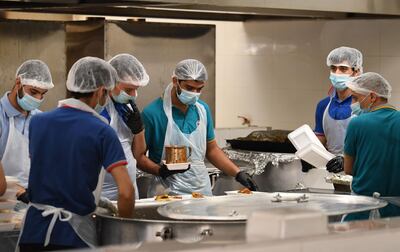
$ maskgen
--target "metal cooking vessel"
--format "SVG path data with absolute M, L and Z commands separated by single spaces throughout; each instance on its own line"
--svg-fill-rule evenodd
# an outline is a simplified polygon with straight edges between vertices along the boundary
M 184 221 L 174 220 L 160 216 L 157 212 L 157 205 L 150 207 L 136 208 L 136 218 L 132 219 L 120 218 L 102 214 L 96 214 L 97 229 L 99 240 L 99 245 L 131 244 L 139 246 L 143 243 L 152 242 L 160 242 L 168 240 L 173 240 L 184 243 L 193 243 L 197 242 L 219 244 L 223 244 L 237 242 L 245 242 L 245 221 Z

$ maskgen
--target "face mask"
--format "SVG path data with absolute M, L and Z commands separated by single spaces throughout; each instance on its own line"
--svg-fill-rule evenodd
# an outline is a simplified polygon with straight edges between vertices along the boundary
M 112 96 L 115 102 L 122 104 L 127 104 L 130 100 L 135 101 L 137 97 L 137 94 L 136 96 L 132 96 L 128 95 L 125 91 L 121 90 L 119 94 L 120 95 L 116 95 L 112 94 Z
M 178 94 L 177 92 L 178 99 L 184 104 L 188 105 L 192 105 L 196 103 L 198 101 L 201 94 L 202 93 L 191 92 L 183 89 L 178 85 L 180 87 L 181 93 L 182 94 Z
M 331 73 L 329 78 L 331 82 L 335 89 L 340 90 L 338 91 L 344 90 L 348 87 L 346 87 L 346 82 L 350 81 L 354 78 L 349 75 L 345 74 L 337 74 Z
M 99 100 L 94 109 L 98 114 L 101 114 L 102 110 L 103 111 L 106 106 L 108 102 L 108 98 L 107 98 L 105 103 L 104 105 L 100 105 L 100 104 Z
M 361 108 L 360 103 L 361 103 L 369 96 L 367 96 L 360 102 L 356 102 L 352 104 L 351 105 L 352 114 L 357 115 L 364 114 L 362 113 L 367 113 L 369 112 L 372 105 L 371 103 L 368 107 L 369 108 L 363 109 Z
M 360 104 L 359 102 L 354 102 L 356 103 L 351 104 L 352 115 L 357 115 L 357 116 L 363 113 L 364 111 L 361 109 Z
M 43 101 L 43 99 L 41 100 L 38 99 L 25 93 L 23 97 L 19 99 L 19 95 L 17 91 L 17 102 L 22 109 L 26 111 L 31 111 L 39 108 L 41 104 Z

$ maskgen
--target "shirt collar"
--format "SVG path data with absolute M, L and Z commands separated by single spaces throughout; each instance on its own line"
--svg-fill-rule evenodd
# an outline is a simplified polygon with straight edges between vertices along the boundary
M 81 110 L 87 112 L 91 113 L 91 114 L 107 124 L 109 124 L 108 123 L 107 119 L 102 116 L 95 111 L 95 110 L 85 103 L 77 99 L 73 98 L 68 98 L 70 99 L 60 100 L 58 103 L 58 107 L 70 107 Z
M 8 117 L 15 117 L 21 115 L 23 114 L 19 111 L 11 104 L 9 99 L 8 96 L 8 95 L 12 92 L 8 91 L 3 96 L 0 101 L 3 108 Z
M 338 92 L 335 92 L 333 97 L 331 98 L 338 103 L 344 103 L 349 101 L 349 99 L 351 103 L 352 96 L 350 95 L 346 98 L 344 100 L 340 101 L 338 96 L 337 93 Z

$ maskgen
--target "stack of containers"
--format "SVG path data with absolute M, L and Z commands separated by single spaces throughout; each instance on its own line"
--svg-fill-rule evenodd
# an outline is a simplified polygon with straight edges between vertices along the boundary
M 16 194 L 19 189 L 18 185 L 19 181 L 18 179 L 14 177 L 6 176 L 7 188 L 7 189 L 4 195 L 0 197 L 0 231 L 9 231 L 13 230 L 16 224 L 12 221 L 15 214 L 14 210 L 13 210 L 17 202 L 16 198 Z
M 299 158 L 318 168 L 325 169 L 326 165 L 328 161 L 335 157 L 332 153 L 328 152 L 319 140 L 310 127 L 310 126 L 305 124 L 292 132 L 288 135 L 289 139 L 298 151 L 294 154 Z

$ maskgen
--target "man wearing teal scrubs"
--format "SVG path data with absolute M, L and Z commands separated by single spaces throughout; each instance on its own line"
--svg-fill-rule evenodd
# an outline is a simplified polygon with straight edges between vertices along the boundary
M 178 194 L 189 194 L 193 192 L 197 192 L 207 195 L 212 195 L 209 177 L 204 162 L 204 158 L 208 159 L 212 164 L 230 176 L 234 176 L 239 183 L 252 190 L 257 190 L 256 184 L 248 174 L 240 170 L 234 163 L 229 160 L 218 146 L 215 139 L 211 114 L 208 105 L 199 99 L 202 90 L 205 86 L 208 77 L 206 69 L 202 63 L 193 59 L 187 59 L 178 63 L 174 71 L 172 81 L 166 88 L 162 97 L 155 100 L 144 109 L 142 115 L 145 128 L 145 133 L 141 137 L 134 137 L 134 154 L 139 168 L 156 176 L 153 180 L 147 196 L 163 193 Z M 168 145 L 190 146 L 192 152 L 189 158 L 190 169 L 180 173 L 168 170 L 165 165 L 160 164 L 163 158 L 164 147 Z M 148 147 L 149 159 L 144 155 Z
M 346 174 L 353 175 L 352 188 L 353 193 L 360 195 L 372 196 L 374 192 L 378 192 L 381 197 L 387 197 L 400 196 L 400 114 L 393 106 L 388 104 L 388 99 L 391 94 L 391 86 L 383 77 L 375 73 L 365 73 L 346 84 L 348 88 L 352 90 L 352 94 L 354 102 L 353 107 L 359 107 L 364 112 L 360 115 L 352 119 L 348 126 L 345 140 L 344 153 L 344 169 Z M 380 210 L 381 217 L 387 217 L 400 215 L 400 208 L 392 205 L 390 205 Z M 350 219 L 365 219 L 369 217 L 368 213 L 360 214 L 349 216 Z

